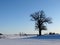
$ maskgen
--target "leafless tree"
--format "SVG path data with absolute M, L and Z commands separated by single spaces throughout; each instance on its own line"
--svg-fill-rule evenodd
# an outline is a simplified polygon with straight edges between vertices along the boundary
M 35 29 L 38 29 L 39 33 L 39 37 L 41 34 L 42 29 L 43 30 L 47 30 L 47 29 L 45 24 L 49 23 L 48 24 L 52 23 L 51 18 L 50 17 L 46 17 L 46 16 L 43 10 L 36 12 L 30 15 L 32 18 L 32 19 L 30 20 L 35 21 Z

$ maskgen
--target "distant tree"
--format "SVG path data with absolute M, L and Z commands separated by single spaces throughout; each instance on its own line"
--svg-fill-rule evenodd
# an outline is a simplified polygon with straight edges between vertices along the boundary
M 43 30 L 47 30 L 47 29 L 45 24 L 49 23 L 48 24 L 52 23 L 51 18 L 45 16 L 45 14 L 43 10 L 40 11 L 36 12 L 30 15 L 32 18 L 32 19 L 30 20 L 35 21 L 35 29 L 38 29 L 39 33 L 39 37 L 41 34 L 42 29 Z
M 49 35 L 55 35 L 55 31 L 54 33 L 50 32 Z
M 3 34 L 1 32 L 0 35 L 0 39 L 1 39 Z
M 52 35 L 52 32 L 50 32 L 49 35 Z
M 1 32 L 0 35 L 3 35 Z

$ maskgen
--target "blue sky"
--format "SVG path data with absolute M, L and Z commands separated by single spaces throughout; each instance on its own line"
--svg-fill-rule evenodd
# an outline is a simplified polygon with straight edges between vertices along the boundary
M 0 0 L 0 32 L 6 34 L 11 34 L 23 32 L 26 33 L 38 33 L 38 31 L 36 31 L 34 26 L 34 22 L 29 19 L 31 19 L 30 14 L 31 14 L 40 10 L 43 10 L 47 16 L 52 18 L 53 23 L 48 25 L 47 23 L 47 26 L 48 30 L 42 32 L 42 33 L 46 33 L 53 32 L 60 33 L 60 0 Z

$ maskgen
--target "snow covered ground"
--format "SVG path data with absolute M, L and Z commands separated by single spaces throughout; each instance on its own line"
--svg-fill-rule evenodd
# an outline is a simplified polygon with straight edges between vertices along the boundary
M 8 38 L 2 38 L 0 39 L 0 45 L 60 45 L 60 39 L 57 39 L 60 38 L 60 35 L 53 35 L 53 36 L 49 35 L 48 36 L 39 36 L 37 37 L 37 36 L 34 36 L 32 37 L 30 36 L 30 39 L 29 36 L 27 37 L 27 36 L 22 36 L 20 37 L 18 35 L 8 35 Z M 55 39 L 53 39 L 53 37 L 55 37 Z M 50 39 L 48 39 L 50 37 Z M 44 39 L 43 39 L 44 38 Z M 51 39 L 52 38 L 52 39 Z
M 45 40 L 41 39 L 43 40 L 39 39 L 40 40 L 36 39 L 0 39 L 0 45 L 60 45 L 60 40 Z
M 26 39 L 59 39 L 60 41 L 60 35 L 42 35 L 40 36 L 35 36 L 29 37 Z

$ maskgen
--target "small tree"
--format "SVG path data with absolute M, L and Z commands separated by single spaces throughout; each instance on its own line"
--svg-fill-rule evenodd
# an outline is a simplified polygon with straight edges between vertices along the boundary
M 41 10 L 41 11 L 36 12 L 30 15 L 32 18 L 32 19 L 30 20 L 35 21 L 35 29 L 38 29 L 39 33 L 39 37 L 41 34 L 42 29 L 43 30 L 47 30 L 47 29 L 45 25 L 47 22 L 48 24 L 52 23 L 51 18 L 45 16 L 44 11 Z

